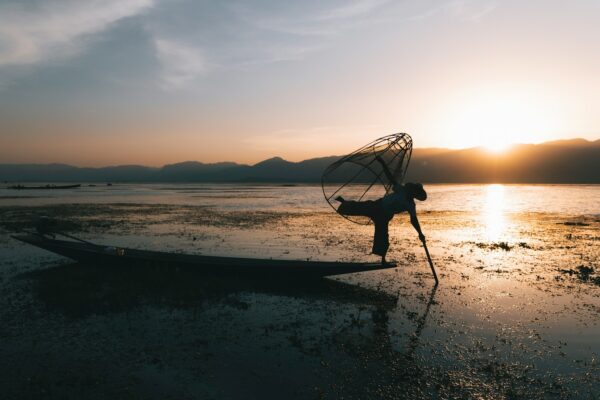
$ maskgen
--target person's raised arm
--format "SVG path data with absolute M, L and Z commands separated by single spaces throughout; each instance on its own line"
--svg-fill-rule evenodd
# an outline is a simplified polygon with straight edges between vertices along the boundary
M 388 167 L 385 163 L 383 159 L 378 155 L 377 154 L 376 159 L 381 165 L 386 176 L 391 183 L 394 184 L 396 183 L 394 178 Z

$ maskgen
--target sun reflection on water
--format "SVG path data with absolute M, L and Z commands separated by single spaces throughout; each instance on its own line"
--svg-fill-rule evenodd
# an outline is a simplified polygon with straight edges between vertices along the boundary
M 505 231 L 506 226 L 505 211 L 505 186 L 500 184 L 492 184 L 487 186 L 483 210 L 484 226 L 484 234 L 487 239 L 491 241 L 497 241 L 501 238 Z

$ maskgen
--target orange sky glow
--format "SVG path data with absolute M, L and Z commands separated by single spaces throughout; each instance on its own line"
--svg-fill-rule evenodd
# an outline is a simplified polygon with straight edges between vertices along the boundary
M 88 4 L 52 0 L 45 7 L 0 6 L 0 140 L 0 163 L 65 163 L 83 166 L 134 164 L 156 166 L 188 160 L 254 163 L 276 155 L 292 161 L 347 153 L 378 137 L 397 132 L 411 133 L 416 148 L 434 147 L 459 148 L 482 146 L 497 152 L 514 143 L 539 143 L 551 140 L 577 138 L 595 140 L 600 137 L 600 56 L 596 48 L 600 30 L 600 5 L 587 1 L 509 3 L 490 1 L 410 1 L 401 3 L 380 0 L 308 2 L 297 4 L 234 2 L 230 5 L 183 2 L 178 6 L 157 0 L 122 0 Z

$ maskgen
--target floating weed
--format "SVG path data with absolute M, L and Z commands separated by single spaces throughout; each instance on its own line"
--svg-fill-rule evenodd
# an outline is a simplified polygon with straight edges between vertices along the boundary
M 496 250 L 500 249 L 506 251 L 512 250 L 515 246 L 511 245 L 507 242 L 501 241 L 503 242 L 493 242 L 489 243 L 481 242 L 464 242 L 468 244 L 472 244 L 481 249 Z M 519 247 L 527 248 L 531 248 L 524 242 L 518 243 Z
M 582 265 L 578 265 L 575 269 L 558 269 L 559 272 L 565 275 L 574 276 L 579 280 L 583 282 L 588 282 L 600 286 L 600 276 L 596 275 L 594 267 Z

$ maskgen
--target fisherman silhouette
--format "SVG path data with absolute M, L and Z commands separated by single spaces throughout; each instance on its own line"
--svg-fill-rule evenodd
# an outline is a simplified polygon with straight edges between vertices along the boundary
M 386 264 L 386 256 L 389 246 L 389 236 L 388 225 L 394 215 L 403 212 L 408 212 L 410 216 L 410 221 L 417 232 L 421 241 L 425 244 L 425 237 L 422 232 L 416 213 L 416 207 L 414 199 L 422 201 L 427 200 L 427 195 L 421 183 L 409 183 L 403 184 L 396 181 L 386 164 L 380 156 L 376 156 L 376 160 L 380 163 L 386 176 L 392 184 L 392 192 L 377 200 L 355 201 L 346 200 L 341 196 L 334 198 L 341 203 L 337 210 L 341 215 L 358 216 L 364 216 L 370 218 L 374 224 L 374 235 L 372 253 L 382 257 L 382 264 Z

